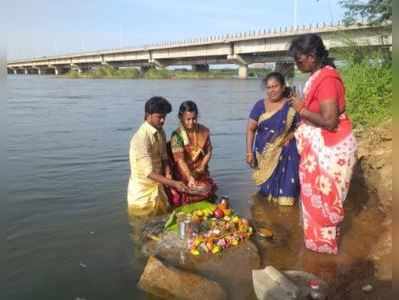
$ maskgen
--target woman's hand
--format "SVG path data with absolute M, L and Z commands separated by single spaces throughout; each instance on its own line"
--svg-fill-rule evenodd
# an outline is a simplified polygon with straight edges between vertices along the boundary
M 248 153 L 247 153 L 246 157 L 246 161 L 248 165 L 252 168 L 255 168 L 256 161 L 255 160 L 254 153 L 250 152 Z
M 305 105 L 303 100 L 295 94 L 293 95 L 292 95 L 289 101 L 290 105 L 293 107 L 296 112 L 300 113 L 304 107 Z
M 183 182 L 179 181 L 174 181 L 172 186 L 177 190 L 180 192 L 186 193 L 190 190 L 189 189 Z
M 194 177 L 190 177 L 188 180 L 188 187 L 191 188 L 192 188 L 196 186 L 196 181 Z
M 202 165 L 199 166 L 199 167 L 195 169 L 195 173 L 198 175 L 201 175 L 205 173 L 206 167 Z

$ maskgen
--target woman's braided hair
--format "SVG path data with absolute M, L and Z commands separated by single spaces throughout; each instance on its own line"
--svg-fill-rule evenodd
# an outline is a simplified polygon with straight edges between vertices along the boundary
M 305 34 L 300 36 L 296 38 L 292 41 L 288 51 L 289 55 L 295 58 L 296 57 L 303 54 L 308 55 L 314 55 L 320 63 L 322 67 L 329 65 L 336 68 L 332 58 L 329 57 L 329 52 L 326 48 L 320 36 L 316 34 L 311 33 L 309 34 Z

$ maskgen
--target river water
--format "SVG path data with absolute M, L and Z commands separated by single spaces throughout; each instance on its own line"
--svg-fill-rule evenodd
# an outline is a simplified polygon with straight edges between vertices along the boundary
M 306 264 L 312 264 L 311 270 L 328 278 L 342 275 L 338 266 L 349 257 L 361 257 L 365 252 L 362 247 L 371 242 L 377 233 L 363 230 L 380 220 L 374 213 L 347 227 L 359 228 L 357 232 L 370 237 L 358 243 L 357 233 L 348 233 L 346 253 L 337 260 L 321 258 L 304 252 L 297 208 L 285 210 L 265 207 L 252 198 L 255 189 L 245 162 L 245 129 L 247 116 L 252 105 L 264 95 L 259 81 L 219 80 L 106 80 L 64 79 L 47 76 L 26 76 L 18 75 L 7 78 L 8 94 L 8 198 L 1 202 L 1 217 L 7 221 L 6 232 L 7 260 L 2 266 L 6 275 L 5 286 L 2 290 L 2 299 L 97 299 L 151 299 L 135 287 L 146 261 L 130 237 L 131 230 L 126 209 L 126 187 L 129 174 L 128 157 L 128 145 L 131 135 L 143 121 L 144 102 L 153 95 L 163 95 L 173 104 L 173 111 L 168 117 L 165 128 L 168 136 L 177 125 L 177 111 L 179 103 L 189 99 L 197 102 L 200 112 L 200 121 L 211 129 L 214 155 L 209 168 L 219 187 L 219 194 L 229 194 L 236 212 L 248 217 L 265 218 L 279 225 L 284 232 L 290 232 L 287 243 L 274 250 L 269 247 L 269 263 L 285 268 L 306 269 Z M 343 263 L 347 270 L 350 263 Z
M 244 161 L 245 157 L 244 134 L 247 116 L 251 107 L 262 95 L 261 83 L 257 81 L 217 80 L 148 81 L 144 80 L 81 80 L 61 79 L 49 76 L 19 76 L 8 76 L 8 189 L 9 197 L 1 212 L 7 220 L 6 238 L 7 242 L 6 285 L 7 297 L 1 299 L 74 299 L 78 297 L 88 299 L 148 299 L 134 287 L 145 262 L 140 256 L 134 254 L 126 208 L 126 187 L 129 174 L 128 157 L 128 144 L 132 134 L 142 122 L 145 101 L 153 95 L 163 95 L 173 104 L 173 111 L 168 117 L 165 128 L 168 134 L 177 126 L 177 108 L 182 101 L 192 99 L 199 105 L 201 122 L 211 128 L 214 154 L 211 164 L 211 172 L 219 186 L 220 193 L 231 195 L 241 213 L 249 210 L 247 203 L 254 188 L 250 180 L 250 173 Z

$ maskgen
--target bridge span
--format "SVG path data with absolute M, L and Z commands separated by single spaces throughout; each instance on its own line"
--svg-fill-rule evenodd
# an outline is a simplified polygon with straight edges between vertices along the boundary
M 350 41 L 358 46 L 387 48 L 392 50 L 392 30 L 390 25 L 371 26 L 367 25 L 357 25 L 347 26 L 339 24 L 321 24 L 297 27 L 291 27 L 223 35 L 172 42 L 162 42 L 135 48 L 113 49 L 34 58 L 11 61 L 7 63 L 8 74 L 62 74 L 70 70 L 76 70 L 81 73 L 103 65 L 108 65 L 115 68 L 126 67 L 136 67 L 144 71 L 150 67 L 163 68 L 168 66 L 191 65 L 195 71 L 209 71 L 209 65 L 218 64 L 233 64 L 238 65 L 238 77 L 244 79 L 248 77 L 248 68 L 249 64 L 271 62 L 276 63 L 276 69 L 288 75 L 294 71 L 294 65 L 293 60 L 286 55 L 291 40 L 299 35 L 307 33 L 316 33 L 320 35 L 329 49 L 348 47 Z

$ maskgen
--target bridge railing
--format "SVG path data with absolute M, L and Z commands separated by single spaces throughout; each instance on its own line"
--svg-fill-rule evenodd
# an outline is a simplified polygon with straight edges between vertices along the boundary
M 137 52 L 169 48 L 186 47 L 211 44 L 227 43 L 231 42 L 265 38 L 271 38 L 279 36 L 296 35 L 303 33 L 314 32 L 321 33 L 331 31 L 349 31 L 361 29 L 365 29 L 375 27 L 365 24 L 367 23 L 353 25 L 349 26 L 345 26 L 341 21 L 337 23 L 320 23 L 298 26 L 290 26 L 274 28 L 246 31 L 248 32 L 230 33 L 175 41 L 164 41 L 156 43 L 144 45 L 139 47 L 115 48 L 111 49 L 99 50 L 87 52 L 82 52 L 51 56 L 47 56 L 32 58 L 14 60 L 9 62 L 8 65 L 26 63 L 41 62 L 59 59 L 65 59 L 77 57 L 85 57 L 103 55 L 115 53 Z

